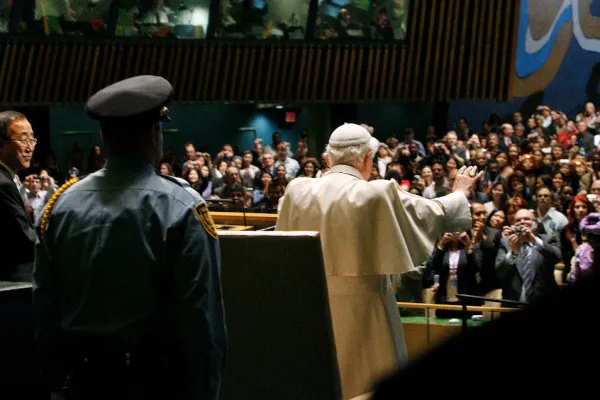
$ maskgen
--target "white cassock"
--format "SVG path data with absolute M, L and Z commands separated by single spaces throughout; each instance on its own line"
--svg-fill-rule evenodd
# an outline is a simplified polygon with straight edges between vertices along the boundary
M 444 232 L 464 231 L 471 228 L 471 216 L 467 198 L 461 192 L 430 200 L 402 191 L 396 181 L 378 180 L 367 183 L 357 169 L 343 165 L 336 165 L 322 178 L 298 178 L 290 182 L 280 203 L 276 229 L 282 231 L 320 231 L 339 368 L 344 399 L 350 399 L 370 391 L 376 382 L 407 363 L 408 359 L 402 326 L 389 276 L 406 272 L 423 263 L 432 252 L 436 239 Z

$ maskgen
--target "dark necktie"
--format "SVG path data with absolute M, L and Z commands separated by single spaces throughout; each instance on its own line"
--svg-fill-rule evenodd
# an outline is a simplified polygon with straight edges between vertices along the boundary
M 522 286 L 522 291 L 520 300 L 526 303 L 530 294 L 532 286 L 533 274 L 532 259 L 532 251 L 530 243 L 523 243 L 522 247 L 523 255 L 522 278 L 523 283 Z

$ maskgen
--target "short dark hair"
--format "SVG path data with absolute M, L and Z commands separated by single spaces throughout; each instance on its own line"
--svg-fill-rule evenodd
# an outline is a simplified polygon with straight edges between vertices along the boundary
M 9 131 L 9 127 L 12 122 L 20 120 L 26 119 L 25 115 L 19 112 L 9 110 L 7 111 L 0 112 L 0 139 L 6 140 L 10 139 Z
M 535 194 L 540 193 L 538 192 L 545 189 L 546 190 L 548 190 L 552 195 L 552 190 L 548 189 L 550 188 L 546 186 L 541 186 L 537 188 Z
M 118 156 L 136 154 L 140 151 L 140 140 L 144 141 L 149 140 L 154 128 L 158 123 L 135 125 L 126 123 L 119 125 L 101 121 L 102 138 L 107 147 L 110 154 L 114 156 Z
M 245 197 L 245 190 L 243 186 L 239 184 L 234 184 L 230 186 L 229 193 L 236 192 L 241 192 L 244 197 Z

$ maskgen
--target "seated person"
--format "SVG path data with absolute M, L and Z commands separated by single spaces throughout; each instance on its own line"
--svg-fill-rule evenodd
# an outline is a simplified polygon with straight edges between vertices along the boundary
M 268 196 L 263 197 L 262 200 L 255 204 L 252 209 L 253 212 L 277 212 L 278 203 L 280 198 L 284 195 L 284 187 L 279 184 L 275 183 L 270 185 L 269 184 L 269 189 Z

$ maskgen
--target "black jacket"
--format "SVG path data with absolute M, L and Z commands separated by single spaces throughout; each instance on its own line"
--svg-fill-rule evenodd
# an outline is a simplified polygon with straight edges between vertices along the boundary
M 474 252 L 468 255 L 463 248 L 459 256 L 459 260 L 457 266 L 457 287 L 458 293 L 463 294 L 478 295 L 478 287 L 476 275 L 479 270 L 478 261 Z M 450 257 L 450 251 L 446 250 L 441 250 L 436 246 L 428 263 L 428 275 L 438 274 L 440 277 L 439 288 L 436 293 L 436 304 L 443 304 L 447 302 L 447 285 L 449 277 Z
M 10 174 L 4 167 L 0 164 L 0 252 L 1 256 L 0 267 L 0 280 L 9 281 L 31 281 L 31 277 L 34 255 L 35 232 L 30 218 L 26 211 L 24 202 Z
M 556 239 L 552 236 L 543 234 L 538 236 L 542 241 L 544 246 L 540 247 L 535 246 L 532 250 L 531 257 L 532 266 L 534 270 L 532 285 L 532 290 L 527 299 L 529 303 L 533 303 L 547 296 L 551 296 L 557 294 L 559 289 L 554 276 L 554 267 L 561 259 L 561 253 Z M 502 293 L 503 299 L 519 301 L 523 282 L 519 271 L 524 261 L 520 256 L 516 258 L 516 263 L 511 265 L 506 259 L 507 253 L 512 250 L 508 242 L 508 238 L 505 237 L 501 239 L 500 246 L 496 259 L 496 271 L 501 283 Z

